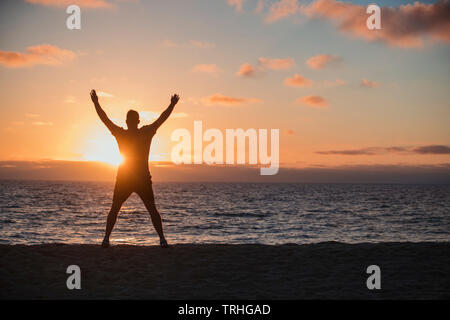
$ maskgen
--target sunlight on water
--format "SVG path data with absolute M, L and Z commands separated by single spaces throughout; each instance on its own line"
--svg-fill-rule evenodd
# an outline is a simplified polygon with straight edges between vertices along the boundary
M 154 183 L 156 203 L 161 213 L 167 238 L 172 243 L 251 243 L 274 244 L 293 243 L 297 244 L 336 241 L 350 243 L 400 241 L 450 241 L 450 186 L 427 185 L 313 184 L 192 183 Z M 113 183 L 84 182 L 0 181 L 0 243 L 20 243 L 25 244 L 48 243 L 100 243 L 103 236 L 107 214 L 110 208 L 113 188 Z M 159 245 L 159 239 L 153 228 L 150 217 L 138 196 L 132 195 L 123 206 L 111 238 L 111 244 Z

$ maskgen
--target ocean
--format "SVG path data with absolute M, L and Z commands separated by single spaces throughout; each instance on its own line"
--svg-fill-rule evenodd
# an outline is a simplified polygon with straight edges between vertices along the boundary
M 352 243 L 450 241 L 450 185 L 337 184 L 255 183 L 184 183 L 154 183 L 155 200 L 163 220 L 164 229 L 169 243 L 244 243 L 277 244 L 293 243 L 300 244 L 334 241 Z M 111 204 L 113 184 L 105 182 L 27 181 L 1 180 L 0 185 L 0 243 L 11 244 L 72 243 L 100 244 L 103 237 L 107 213 Z M 160 244 L 148 214 L 138 196 L 133 194 L 123 206 L 111 238 L 111 244 L 155 245 Z

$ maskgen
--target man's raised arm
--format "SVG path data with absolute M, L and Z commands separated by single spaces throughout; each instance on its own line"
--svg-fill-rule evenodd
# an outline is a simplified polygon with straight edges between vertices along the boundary
M 108 117 L 105 112 L 101 107 L 98 101 L 98 97 L 95 90 L 91 90 L 90 95 L 93 102 L 95 106 L 96 111 L 98 115 L 101 120 L 111 132 L 112 133 L 114 134 L 120 127 L 114 124 Z
M 171 102 L 169 106 L 167 108 L 152 125 L 156 131 L 167 119 L 170 115 L 180 98 L 178 94 L 174 94 L 171 98 Z

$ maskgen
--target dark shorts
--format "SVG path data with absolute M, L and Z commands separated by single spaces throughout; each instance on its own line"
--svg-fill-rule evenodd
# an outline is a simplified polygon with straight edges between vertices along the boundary
M 134 192 L 140 196 L 142 200 L 149 200 L 154 204 L 154 197 L 151 178 L 149 177 L 145 177 L 138 179 L 132 179 L 118 176 L 115 185 L 114 189 L 113 202 L 118 202 L 122 203 Z

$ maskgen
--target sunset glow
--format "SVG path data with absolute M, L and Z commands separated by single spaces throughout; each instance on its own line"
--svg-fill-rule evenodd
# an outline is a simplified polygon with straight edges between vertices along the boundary
M 9 1 L 2 1 L 0 38 L 1 128 L 0 161 L 27 161 L 45 159 L 80 161 L 100 161 L 118 166 L 122 160 L 113 137 L 98 119 L 89 97 L 90 89 L 97 89 L 102 106 L 114 122 L 125 128 L 125 114 L 131 108 L 141 114 L 141 125 L 150 124 L 168 106 L 171 93 L 178 92 L 182 96 L 171 117 L 158 131 L 152 144 L 150 160 L 171 163 L 170 154 L 177 142 L 169 140 L 173 130 L 184 128 L 192 132 L 194 121 L 201 120 L 205 130 L 212 127 L 219 130 L 260 128 L 280 130 L 280 166 L 287 168 L 387 165 L 406 166 L 440 166 L 450 163 L 449 91 L 448 86 L 450 80 L 448 19 L 438 14 L 450 6 L 448 1 L 435 1 L 424 4 L 411 1 L 380 1 L 379 5 L 389 12 L 382 24 L 382 30 L 365 30 L 365 1 L 306 1 L 303 8 L 298 1 L 179 1 L 80 1 L 82 15 L 81 30 L 67 30 L 66 23 L 65 1 Z M 428 29 L 426 22 L 420 32 L 408 23 L 397 31 L 395 20 L 412 21 L 410 7 L 425 14 L 435 27 Z
M 99 161 L 111 164 L 117 166 L 124 160 L 118 149 L 117 143 L 111 135 L 107 131 L 103 134 L 99 134 L 91 139 L 88 140 L 88 146 L 83 154 L 83 160 L 92 161 Z

